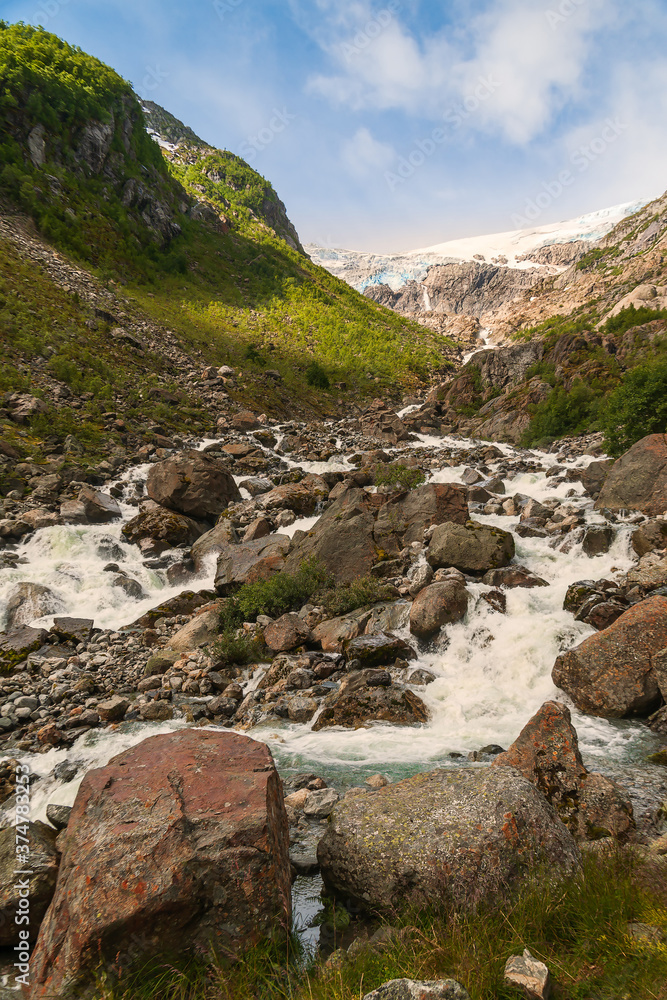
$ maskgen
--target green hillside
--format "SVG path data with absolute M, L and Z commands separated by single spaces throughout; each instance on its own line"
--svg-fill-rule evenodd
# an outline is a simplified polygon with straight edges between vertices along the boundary
M 146 105 L 149 122 L 185 144 L 166 161 L 156 141 L 147 134 L 143 108 L 129 84 L 101 62 L 43 30 L 0 22 L 0 196 L 4 217 L 29 216 L 41 237 L 90 273 L 102 289 L 116 291 L 139 319 L 170 330 L 193 363 L 240 366 L 245 376 L 239 402 L 284 409 L 288 397 L 324 412 L 353 393 L 356 398 L 384 389 L 398 393 L 448 366 L 453 347 L 440 337 L 368 300 L 306 258 L 280 200 L 268 182 L 232 153 L 212 149 L 158 105 Z M 51 365 L 64 372 L 73 352 L 107 350 L 91 334 L 90 304 L 75 304 L 80 316 L 67 353 L 42 323 Z M 41 310 L 43 293 L 17 269 L 6 275 L 5 292 L 32 301 L 27 314 Z M 3 331 L 13 365 L 26 368 L 25 328 L 14 319 Z M 118 357 L 113 361 L 116 387 L 136 376 L 136 358 L 129 367 Z M 281 384 L 263 376 L 266 368 L 279 372 Z M 101 387 L 96 384 L 88 390 L 101 405 Z M 141 360 L 146 378 L 152 369 Z

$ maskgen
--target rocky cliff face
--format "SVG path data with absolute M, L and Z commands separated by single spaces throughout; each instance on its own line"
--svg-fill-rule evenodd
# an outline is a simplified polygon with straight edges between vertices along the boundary
M 247 220 L 264 224 L 295 249 L 304 254 L 297 231 L 289 219 L 285 206 L 269 183 L 232 152 L 216 149 L 197 136 L 192 130 L 160 106 L 150 101 L 143 101 L 142 105 L 148 133 L 154 137 L 160 146 L 163 154 L 188 191 L 217 214 L 223 213 L 223 220 L 229 223 L 231 217 L 241 221 Z

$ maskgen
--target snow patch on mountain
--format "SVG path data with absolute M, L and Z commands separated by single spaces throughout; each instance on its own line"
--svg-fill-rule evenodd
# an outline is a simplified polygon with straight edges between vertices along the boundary
M 449 241 L 413 251 L 391 254 L 375 254 L 309 244 L 305 249 L 314 262 L 322 266 L 361 292 L 370 285 L 384 284 L 397 291 L 410 281 L 422 281 L 426 276 L 429 266 L 475 260 L 509 268 L 526 269 L 542 268 L 553 274 L 557 269 L 552 265 L 544 265 L 526 258 L 544 247 L 584 240 L 594 243 L 603 238 L 618 222 L 640 210 L 648 201 L 644 200 L 614 206 L 564 222 L 527 229 Z

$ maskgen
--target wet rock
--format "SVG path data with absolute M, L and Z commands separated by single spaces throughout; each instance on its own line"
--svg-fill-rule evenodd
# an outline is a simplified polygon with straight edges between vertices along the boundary
M 5 671 L 27 657 L 30 653 L 38 650 L 48 639 L 48 632 L 44 629 L 24 626 L 0 633 L 0 665 Z
M 289 651 L 312 641 L 312 635 L 311 631 L 297 613 L 290 613 L 282 616 L 267 626 L 264 631 L 264 640 L 269 650 L 275 653 Z
M 88 772 L 79 790 L 65 837 L 58 888 L 31 962 L 32 997 L 39 998 L 70 993 L 80 996 L 93 986 L 101 965 L 113 978 L 143 967 L 150 959 L 167 954 L 186 956 L 213 948 L 233 954 L 264 938 L 286 937 L 290 921 L 290 874 L 287 824 L 280 781 L 267 746 L 233 733 L 188 729 L 153 737 L 115 757 L 106 767 Z
M 577 736 L 567 707 L 557 702 L 546 702 L 530 720 L 508 750 L 499 754 L 493 762 L 493 767 L 514 767 L 539 788 L 575 837 L 594 840 L 610 836 L 625 839 L 635 830 L 632 805 L 626 792 L 614 782 L 598 774 L 589 773 L 583 763 L 579 749 Z
M 470 1000 L 469 994 L 461 984 L 452 979 L 432 981 L 417 981 L 406 979 L 396 979 L 381 985 L 378 989 L 364 995 L 363 1000 Z
M 548 582 L 539 577 L 523 566 L 513 565 L 491 570 L 484 575 L 482 582 L 487 585 L 496 588 L 503 586 L 509 588 L 523 588 L 530 589 L 549 586 Z
M 392 912 L 398 903 L 405 907 L 451 904 L 472 909 L 481 901 L 494 898 L 520 880 L 533 863 L 546 861 L 555 872 L 571 873 L 580 866 L 580 854 L 573 838 L 539 790 L 512 768 L 487 768 L 475 770 L 425 772 L 378 790 L 372 795 L 347 797 L 335 807 L 317 853 L 326 888 L 353 900 L 364 909 Z
M 71 641 L 76 643 L 83 642 L 87 642 L 90 638 L 94 625 L 94 620 L 90 619 L 86 619 L 65 617 L 56 617 L 50 631 L 57 636 L 62 641 Z
M 507 608 L 507 594 L 498 590 L 493 590 L 482 595 L 482 599 L 496 611 L 505 615 Z
M 240 489 L 244 489 L 248 491 L 252 497 L 260 496 L 269 492 L 274 487 L 274 483 L 269 478 L 253 477 L 249 477 L 238 484 Z
M 429 716 L 426 706 L 414 693 L 398 685 L 392 684 L 390 675 L 385 671 L 374 669 L 358 670 L 344 678 L 338 691 L 327 697 L 324 708 L 313 726 L 313 731 L 336 725 L 348 728 L 359 728 L 370 722 L 379 721 L 402 725 L 410 725 L 426 722 Z
M 129 597 L 135 600 L 143 600 L 149 596 L 138 581 L 121 574 L 119 574 L 112 579 L 111 586 L 121 589 Z
M 289 483 L 275 488 L 262 496 L 261 501 L 262 507 L 267 511 L 274 511 L 288 509 L 300 516 L 309 516 L 314 512 L 319 502 L 326 499 L 330 493 L 324 480 L 317 482 L 309 482 L 303 481 L 297 484 Z M 320 477 L 312 477 L 316 480 Z
M 323 621 L 313 629 L 313 640 L 320 643 L 323 651 L 328 652 L 342 652 L 346 642 L 362 634 L 372 614 L 367 608 L 340 617 Z
M 197 572 L 201 572 L 205 569 L 208 559 L 224 551 L 229 553 L 229 548 L 239 542 L 238 533 L 230 520 L 223 518 L 215 527 L 201 535 L 194 543 L 191 550 L 191 557 Z
M 203 533 L 204 528 L 193 519 L 163 507 L 159 507 L 144 511 L 128 522 L 122 529 L 122 533 L 128 542 L 139 545 L 145 555 L 158 555 L 167 550 L 180 546 L 192 545 Z
M 109 699 L 98 703 L 96 707 L 100 717 L 103 721 L 110 722 L 117 722 L 122 721 L 130 705 L 129 701 L 116 694 Z
M 639 510 L 652 517 L 657 517 L 667 512 L 667 434 L 653 434 L 642 439 L 631 447 L 614 465 L 609 473 L 595 505 L 597 509 L 619 510 L 624 509 Z
M 610 472 L 614 465 L 614 459 L 612 459 L 591 462 L 587 468 L 578 473 L 578 477 L 582 483 L 586 492 L 593 498 L 598 496 Z
M 590 714 L 609 718 L 648 714 L 660 704 L 660 692 L 656 676 L 652 666 L 652 657 L 667 647 L 667 597 L 651 597 L 629 609 L 609 628 L 588 638 L 574 649 L 558 657 L 552 672 L 554 683 L 567 692 L 579 709 Z
M 357 660 L 362 668 L 390 665 L 397 659 L 408 660 L 413 660 L 417 658 L 417 653 L 406 641 L 390 633 L 381 633 L 373 635 L 363 635 L 349 640 L 343 645 L 348 661 Z
M 433 569 L 428 563 L 424 563 L 417 566 L 409 575 L 410 584 L 409 585 L 409 592 L 412 597 L 417 597 L 418 594 L 433 581 L 434 573 Z
M 452 566 L 465 572 L 482 572 L 508 565 L 515 554 L 515 544 L 511 534 L 498 528 L 484 526 L 472 521 L 462 525 L 448 523 L 436 527 L 431 540 L 427 554 L 428 562 L 435 568 Z
M 294 697 L 289 700 L 288 705 L 288 717 L 291 722 L 296 723 L 307 723 L 313 718 L 319 706 L 316 699 L 308 697 Z
M 238 585 L 267 579 L 274 574 L 287 568 L 286 558 L 291 546 L 291 539 L 285 535 L 276 534 L 266 538 L 262 538 L 228 547 L 221 552 L 218 559 L 214 586 L 219 594 L 226 595 Z
M 436 680 L 436 675 L 430 671 L 422 668 L 419 668 L 410 674 L 407 680 L 409 684 L 417 686 L 424 686 L 429 684 Z
M 29 931 L 29 940 L 35 941 L 40 925 L 53 896 L 58 872 L 58 856 L 55 845 L 57 833 L 44 823 L 31 821 L 28 825 L 29 859 L 29 869 L 33 874 L 29 876 L 29 906 L 30 923 L 24 927 Z M 23 842 L 17 840 L 17 830 L 12 826 L 0 831 L 0 945 L 14 948 L 18 940 L 18 927 L 14 920 L 20 906 L 21 892 L 20 878 L 17 874 L 17 844 Z
M 89 487 L 83 487 L 78 495 L 78 502 L 83 505 L 84 515 L 88 522 L 94 524 L 107 523 L 121 517 L 122 513 L 118 503 L 110 496 Z
M 462 621 L 468 610 L 468 594 L 464 586 L 455 580 L 431 584 L 419 593 L 412 606 L 410 613 L 410 632 L 421 638 L 429 638 L 438 632 L 442 626 Z
M 66 806 L 55 804 L 47 804 L 46 815 L 48 820 L 57 831 L 64 829 L 67 827 L 72 809 L 70 806 Z
M 516 988 L 529 1000 L 549 1000 L 551 993 L 551 982 L 549 970 L 546 965 L 533 957 L 528 949 L 525 949 L 522 956 L 511 956 L 506 963 L 504 973 L 505 983 Z
M 63 611 L 65 607 L 64 602 L 49 588 L 43 585 L 29 582 L 21 582 L 11 589 L 7 597 L 6 615 L 8 628 L 13 629 L 24 625 L 28 625 L 33 621 L 44 616 Z
M 323 819 L 329 816 L 340 797 L 337 791 L 331 788 L 325 788 L 309 792 L 303 806 L 304 815 L 312 819 Z
M 609 526 L 591 526 L 585 530 L 582 545 L 584 553 L 590 557 L 604 554 L 608 552 L 614 539 L 615 535 L 613 528 Z
M 406 600 L 399 600 L 373 606 L 364 631 L 368 634 L 376 634 L 380 632 L 392 632 L 403 628 L 408 625 L 411 602 Z
M 222 463 L 198 451 L 184 451 L 160 463 L 153 465 L 149 473 L 146 486 L 149 497 L 159 504 L 197 520 L 206 521 L 214 520 L 225 510 L 229 503 L 240 500 L 241 496 L 233 478 Z
M 650 552 L 664 550 L 667 546 L 667 519 L 656 519 L 650 520 L 639 526 L 632 534 L 632 546 L 634 550 L 641 558 Z

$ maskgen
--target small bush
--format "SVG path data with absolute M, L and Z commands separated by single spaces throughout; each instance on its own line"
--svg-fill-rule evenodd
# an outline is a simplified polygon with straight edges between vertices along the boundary
M 659 319 L 667 319 L 667 310 L 656 310 L 645 307 L 641 307 L 637 309 L 631 304 L 606 322 L 602 328 L 602 332 L 611 335 L 620 336 L 628 330 L 640 325 Z
M 609 396 L 602 417 L 602 425 L 605 431 L 605 447 L 611 455 L 620 455 L 638 440 L 650 434 L 667 432 L 667 360 L 647 362 L 627 372 L 621 384 Z
M 306 379 L 308 384 L 313 387 L 325 390 L 330 389 L 330 381 L 326 372 L 318 362 L 313 361 L 306 370 Z
M 264 650 L 263 643 L 256 637 L 247 635 L 234 628 L 226 627 L 221 631 L 220 636 L 212 648 L 216 663 L 225 666 L 241 666 L 262 660 Z
M 259 615 L 265 615 L 275 618 L 288 612 L 298 610 L 316 594 L 332 585 L 332 579 L 323 565 L 315 560 L 306 560 L 295 574 L 279 573 L 266 580 L 243 585 L 236 594 L 227 601 L 221 612 L 221 630 L 235 628 L 247 621 L 255 621 Z
M 330 618 L 338 617 L 360 608 L 388 600 L 395 599 L 396 593 L 393 588 L 388 586 L 371 576 L 365 576 L 349 583 L 328 590 L 318 598 L 318 603 Z
M 419 468 L 410 468 L 400 464 L 379 465 L 376 470 L 374 482 L 376 486 L 389 486 L 399 490 L 410 490 L 424 483 L 426 478 L 425 474 Z

